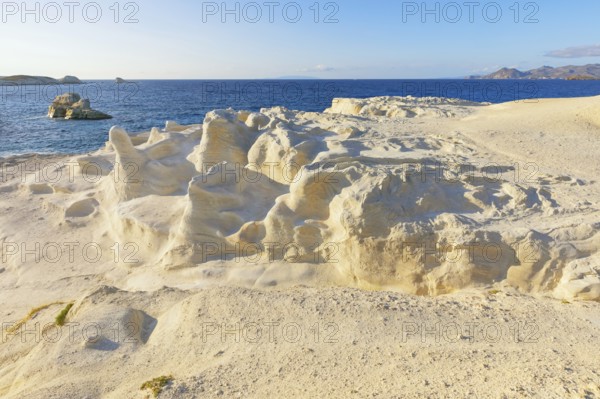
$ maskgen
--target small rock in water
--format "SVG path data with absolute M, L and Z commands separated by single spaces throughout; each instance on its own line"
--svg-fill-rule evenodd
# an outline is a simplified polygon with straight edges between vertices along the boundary
M 70 120 L 73 119 L 77 120 L 82 119 L 94 120 L 111 119 L 113 116 L 92 109 L 89 99 L 81 99 L 80 95 L 75 93 L 66 93 L 62 95 L 57 96 L 49 108 L 48 115 L 51 118 L 62 118 Z

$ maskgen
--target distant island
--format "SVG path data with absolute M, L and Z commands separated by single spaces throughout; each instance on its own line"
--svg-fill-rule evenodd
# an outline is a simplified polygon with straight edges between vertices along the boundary
M 286 76 L 281 76 L 274 78 L 268 78 L 265 80 L 320 80 L 320 78 L 311 76 L 297 75 L 288 75 Z
M 574 80 L 600 80 L 600 64 L 590 64 L 582 66 L 571 66 L 557 67 L 545 66 L 527 71 L 523 71 L 513 68 L 503 68 L 496 72 L 491 74 L 480 76 L 469 76 L 468 79 L 551 79 Z
M 82 84 L 83 82 L 76 77 L 68 75 L 64 77 L 59 79 L 55 79 L 50 77 L 43 76 L 15 75 L 14 76 L 0 77 L 0 85 L 38 85 L 61 84 Z

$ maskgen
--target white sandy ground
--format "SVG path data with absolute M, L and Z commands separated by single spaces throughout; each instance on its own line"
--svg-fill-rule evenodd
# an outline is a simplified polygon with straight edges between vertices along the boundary
M 0 346 L 0 396 L 8 398 L 144 398 L 141 383 L 160 376 L 174 376 L 160 398 L 249 397 L 362 397 L 600 398 L 600 185 L 600 97 L 488 105 L 432 98 L 339 99 L 323 114 L 274 108 L 255 113 L 227 110 L 210 113 L 202 125 L 182 126 L 169 122 L 164 129 L 134 135 L 113 127 L 107 147 L 86 156 L 23 156 L 0 161 L 0 320 L 3 324 Z M 62 328 L 53 325 L 54 319 L 67 303 L 74 303 Z M 35 308 L 47 304 L 16 330 L 10 328 Z

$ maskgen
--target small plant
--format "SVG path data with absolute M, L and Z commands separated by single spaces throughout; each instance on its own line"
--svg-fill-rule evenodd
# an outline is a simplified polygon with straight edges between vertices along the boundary
M 569 304 L 572 302 L 567 301 L 569 300 L 564 299 L 560 302 L 563 304 Z
M 155 398 L 162 392 L 163 388 L 170 384 L 173 380 L 173 375 L 163 376 L 155 378 L 146 382 L 142 384 L 140 390 L 147 390 L 147 389 L 151 390 Z
M 30 320 L 35 317 L 38 313 L 55 305 L 61 305 L 65 302 L 55 302 L 49 304 L 43 305 L 35 308 L 30 311 L 27 316 L 26 316 L 7 330 L 8 333 L 14 333 L 20 329 L 22 325 L 26 324 Z
M 64 326 L 67 314 L 73 306 L 74 305 L 73 303 L 69 303 L 56 317 L 55 322 L 57 326 Z
M 489 293 L 487 294 L 491 295 L 495 295 L 501 292 L 500 290 L 493 289 L 487 292 Z

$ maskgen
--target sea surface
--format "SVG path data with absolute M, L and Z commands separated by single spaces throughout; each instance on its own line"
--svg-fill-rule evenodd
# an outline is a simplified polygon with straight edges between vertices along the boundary
M 280 106 L 303 111 L 322 111 L 331 105 L 332 99 L 336 97 L 366 98 L 376 96 L 432 96 L 458 98 L 472 101 L 497 103 L 511 101 L 535 101 L 540 98 L 575 97 L 600 95 L 600 81 L 528 80 L 281 80 L 228 80 L 224 81 L 180 80 L 143 80 L 117 84 L 112 81 L 88 81 L 82 85 L 0 86 L 0 156 L 33 153 L 84 153 L 96 150 L 107 141 L 109 129 L 116 124 L 131 132 L 147 131 L 154 127 L 163 127 L 167 119 L 183 124 L 202 123 L 206 112 L 215 109 L 230 108 L 257 111 L 264 107 Z M 54 97 L 67 92 L 75 92 L 91 101 L 92 108 L 112 115 L 114 119 L 101 121 L 75 121 L 51 120 L 46 116 L 48 107 Z

